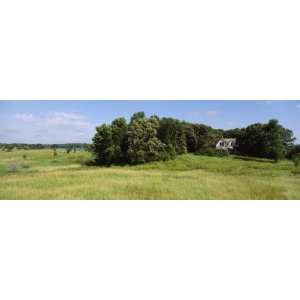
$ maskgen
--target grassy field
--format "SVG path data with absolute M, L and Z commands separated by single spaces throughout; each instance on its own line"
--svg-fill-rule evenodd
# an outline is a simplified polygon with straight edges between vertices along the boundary
M 157 162 L 135 166 L 91 167 L 84 164 L 90 157 L 89 152 L 81 152 L 66 154 L 65 150 L 58 151 L 58 155 L 54 159 L 52 150 L 15 150 L 11 152 L 0 151 L 0 199 L 300 199 L 300 175 L 295 175 L 291 172 L 295 168 L 290 161 L 284 161 L 277 163 L 265 160 L 259 160 L 234 157 L 222 158 L 199 156 L 188 154 L 180 156 L 174 160 L 165 162 Z

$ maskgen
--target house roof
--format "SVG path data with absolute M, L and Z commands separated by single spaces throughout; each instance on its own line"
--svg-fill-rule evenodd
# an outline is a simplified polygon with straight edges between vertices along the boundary
M 223 141 L 228 142 L 234 142 L 237 140 L 232 138 L 231 138 L 229 139 L 223 139 Z
M 222 141 L 229 142 L 236 142 L 236 138 L 221 138 Z

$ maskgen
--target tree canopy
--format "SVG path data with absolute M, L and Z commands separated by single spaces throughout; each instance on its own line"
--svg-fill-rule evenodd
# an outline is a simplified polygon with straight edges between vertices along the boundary
M 230 130 L 215 129 L 209 126 L 181 121 L 173 118 L 160 118 L 156 116 L 147 117 L 144 112 L 136 112 L 131 118 L 128 124 L 124 118 L 117 118 L 110 124 L 104 124 L 96 128 L 96 133 L 93 139 L 92 150 L 95 154 L 95 162 L 101 165 L 110 165 L 114 163 L 121 163 L 138 164 L 152 161 L 172 159 L 177 155 L 188 152 L 197 154 L 218 155 L 215 148 L 219 139 L 223 137 L 236 138 L 237 144 L 234 153 L 241 155 L 274 159 L 276 161 L 288 156 L 294 148 L 293 141 L 294 142 L 293 132 L 279 124 L 278 120 L 272 119 L 267 124 L 258 123 L 250 125 L 245 128 L 238 128 Z

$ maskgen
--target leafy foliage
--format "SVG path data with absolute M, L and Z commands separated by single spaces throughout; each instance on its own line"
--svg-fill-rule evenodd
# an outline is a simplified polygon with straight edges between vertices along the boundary
M 165 148 L 165 144 L 160 141 L 157 137 L 157 130 L 159 126 L 159 122 L 156 118 L 152 118 L 148 119 L 145 117 L 140 118 L 135 118 L 131 123 L 129 127 L 128 134 L 128 149 L 127 156 L 129 162 L 134 164 L 160 160 L 162 159 Z
M 169 145 L 173 147 L 175 150 L 176 154 L 182 154 L 187 152 L 187 147 L 186 132 L 183 123 L 178 120 L 170 118 L 164 118 L 159 121 L 158 132 L 158 137 L 165 145 Z
M 292 145 L 289 150 L 287 156 L 287 158 L 292 159 L 294 159 L 292 158 L 298 155 L 300 156 L 300 144 L 296 144 L 298 145 Z
M 278 122 L 279 121 L 274 119 L 265 124 L 257 123 L 249 126 L 245 129 L 242 129 L 239 135 L 238 144 L 237 151 L 238 149 L 239 154 L 248 156 L 268 158 L 273 159 L 276 161 L 283 158 L 287 155 L 289 149 L 292 145 L 294 140 L 292 131 L 281 126 Z
M 110 125 L 104 124 L 97 127 L 95 136 L 91 148 L 95 155 L 95 163 L 102 165 L 110 165 L 114 163 L 120 163 L 139 164 L 153 161 L 174 159 L 176 155 L 188 152 L 202 155 L 223 157 L 229 155 L 228 150 L 216 150 L 216 143 L 223 137 L 234 138 L 237 140 L 237 145 L 234 150 L 229 152 L 245 156 L 267 158 L 277 161 L 290 155 L 292 150 L 296 151 L 293 142 L 294 140 L 292 131 L 281 126 L 277 120 L 271 120 L 266 124 L 257 123 L 241 129 L 238 128 L 226 131 L 219 129 L 214 129 L 206 125 L 183 122 L 173 118 L 160 118 L 156 116 L 146 117 L 145 112 L 137 112 L 131 118 L 128 125 L 124 118 L 115 119 Z

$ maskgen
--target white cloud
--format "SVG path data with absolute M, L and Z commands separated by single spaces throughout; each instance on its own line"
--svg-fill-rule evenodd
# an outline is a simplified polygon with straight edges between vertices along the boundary
M 10 140 L 18 142 L 31 143 L 46 143 L 89 142 L 94 133 L 95 125 L 93 124 L 83 115 L 75 113 L 59 112 L 51 112 L 46 114 L 38 114 L 36 115 L 32 114 L 18 113 L 14 115 L 16 121 L 7 128 L 6 129 L 6 133 L 10 130 L 17 129 L 17 132 L 10 134 Z
M 218 111 L 214 110 L 210 110 L 206 112 L 207 115 L 212 117 L 217 115 L 220 113 Z
M 194 111 L 190 113 L 192 114 L 191 115 L 195 117 L 197 117 L 201 115 L 201 112 L 199 111 Z
M 70 126 L 77 127 L 86 128 L 90 127 L 91 123 L 87 120 L 86 120 L 85 116 L 78 114 L 70 113 L 58 112 L 54 112 L 46 117 L 44 120 L 45 123 L 49 125 L 60 126 Z
M 71 113 L 59 112 L 55 112 L 44 115 L 38 115 L 19 113 L 15 114 L 15 118 L 20 121 L 33 123 L 37 125 L 52 125 L 56 126 L 65 125 L 78 126 L 87 127 L 91 124 L 90 123 L 86 118 L 86 117 L 80 114 Z
M 17 113 L 16 115 L 15 113 L 15 118 L 18 120 L 26 122 L 29 122 L 33 121 L 33 117 L 34 118 L 32 114 Z

